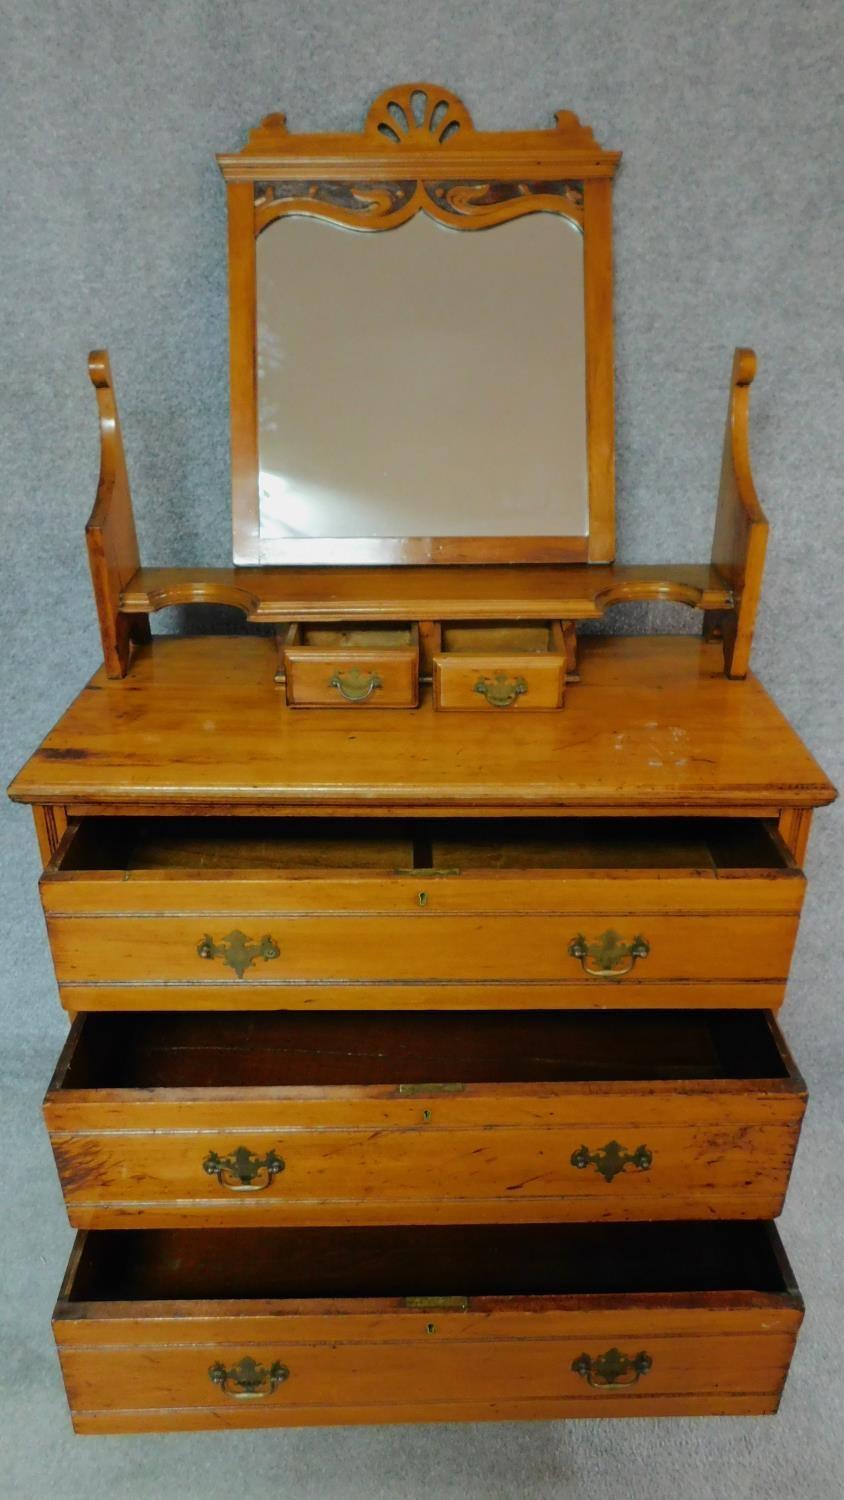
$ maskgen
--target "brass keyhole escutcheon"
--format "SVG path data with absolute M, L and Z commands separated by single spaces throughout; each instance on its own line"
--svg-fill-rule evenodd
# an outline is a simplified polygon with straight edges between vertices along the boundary
M 430 1322 L 426 1326 L 426 1333 L 429 1335 L 435 1335 L 438 1331 L 436 1323 Z
M 419 906 L 422 907 L 426 906 L 428 902 L 428 893 L 425 891 L 420 891 L 417 898 Z
M 427 1123 L 431 1121 L 432 1117 L 432 1112 L 430 1108 L 425 1108 L 422 1112 L 422 1120 Z

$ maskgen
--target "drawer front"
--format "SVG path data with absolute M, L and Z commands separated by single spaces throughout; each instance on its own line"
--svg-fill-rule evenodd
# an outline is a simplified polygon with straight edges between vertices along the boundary
M 62 1371 L 77 1431 L 147 1431 L 203 1427 L 256 1427 L 361 1422 L 455 1420 L 469 1412 L 478 1417 L 572 1417 L 774 1411 L 794 1347 L 793 1332 L 665 1334 L 658 1315 L 616 1334 L 611 1329 L 560 1336 L 495 1339 L 493 1318 L 489 1337 L 452 1342 L 439 1334 L 449 1316 L 434 1312 L 419 1339 L 390 1342 L 343 1343 L 342 1319 L 337 1319 L 336 1342 L 299 1343 L 294 1319 L 288 1319 L 271 1342 L 232 1341 L 230 1327 L 218 1342 L 213 1339 L 213 1317 L 198 1342 L 179 1346 L 177 1327 L 169 1330 L 175 1342 L 166 1347 L 128 1345 L 61 1349 Z
M 802 1301 L 772 1225 L 516 1226 L 186 1230 L 78 1235 L 52 1323 L 75 1423 L 80 1430 L 138 1430 L 197 1425 L 261 1425 L 491 1416 L 615 1415 L 775 1410 L 802 1316 Z M 408 1294 L 427 1281 L 426 1296 Z
M 256 917 L 242 911 L 176 916 L 49 915 L 48 927 L 57 977 L 61 985 L 173 983 L 232 989 L 244 994 L 262 987 L 327 982 L 520 981 L 585 986 L 610 996 L 620 987 L 667 981 L 783 981 L 787 976 L 798 923 L 797 915 L 700 916 L 611 913 L 535 916 L 492 912 L 475 916 L 441 915 L 427 907 L 410 916 L 338 916 L 263 912 Z
M 293 649 L 285 651 L 285 675 L 287 703 L 295 707 L 415 707 L 418 702 L 418 650 L 409 648 L 366 652 L 337 650 L 324 652 L 309 648 Z
M 605 835 L 580 819 L 562 855 L 587 867 L 542 867 L 557 826 L 547 820 L 521 833 L 489 826 L 479 839 L 424 825 L 412 835 L 394 819 L 364 841 L 341 822 L 339 835 L 314 828 L 296 844 L 286 820 L 193 820 L 188 828 L 161 819 L 162 835 L 141 823 L 140 853 L 132 854 L 132 821 L 86 819 L 71 829 L 40 885 L 63 1000 L 68 1009 L 237 1007 L 248 994 L 253 1006 L 469 1007 L 677 1005 L 668 988 L 679 981 L 697 988 L 681 1002 L 696 1006 L 776 1006 L 782 998 L 805 887 L 803 876 L 755 822 L 720 868 L 724 829 L 701 841 L 687 830 L 676 837 L 646 823 Z
M 799 1130 L 802 1102 L 788 1096 L 662 1100 L 661 1124 L 641 1120 L 652 1110 L 610 1100 L 594 1124 L 579 1123 L 578 1100 L 545 1099 L 539 1089 L 522 1103 L 522 1117 L 565 1114 L 572 1123 L 541 1128 L 513 1124 L 464 1128 L 436 1123 L 449 1114 L 447 1103 L 397 1101 L 392 1112 L 415 1116 L 415 1127 L 383 1126 L 371 1104 L 357 1110 L 368 1123 L 355 1129 L 210 1128 L 214 1107 L 146 1109 L 146 1130 L 120 1131 L 120 1109 L 102 1106 L 111 1128 L 50 1132 L 70 1221 L 78 1228 L 136 1227 L 163 1228 L 192 1223 L 221 1227 L 235 1222 L 274 1225 L 500 1222 L 774 1217 L 781 1211 Z M 694 1117 L 696 1103 L 703 1123 L 666 1124 L 666 1118 Z M 231 1116 L 249 1114 L 249 1106 L 228 1106 Z M 65 1103 L 64 1119 L 74 1111 Z
M 559 656 L 518 655 L 494 657 L 487 654 L 469 655 L 460 653 L 453 656 L 445 654 L 435 655 L 433 661 L 434 706 L 442 710 L 472 710 L 497 713 L 558 709 L 563 706 L 566 675 L 566 660 Z
M 511 1017 L 254 1014 L 76 1018 L 43 1107 L 70 1215 L 77 1227 L 178 1226 L 183 1221 L 213 1226 L 500 1222 L 773 1217 L 781 1207 L 806 1101 L 806 1088 L 771 1016 L 732 1016 L 680 1011 L 670 1014 L 524 1013 Z

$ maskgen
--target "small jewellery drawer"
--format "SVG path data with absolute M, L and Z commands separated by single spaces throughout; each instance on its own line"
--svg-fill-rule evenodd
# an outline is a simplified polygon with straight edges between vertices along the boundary
M 447 710 L 511 710 L 520 711 L 558 709 L 563 706 L 567 669 L 567 640 L 560 622 L 501 623 L 489 620 L 466 623 L 443 623 L 441 649 L 433 656 L 433 687 L 435 708 Z M 573 666 L 574 638 L 572 632 L 568 655 Z
M 416 707 L 419 694 L 419 637 L 417 624 L 306 624 L 288 626 L 280 639 L 281 666 L 285 682 L 287 704 L 296 707 Z
M 702 1224 L 285 1229 L 93 1231 L 78 1237 L 55 1311 L 54 1329 L 75 1430 L 96 1433 L 448 1420 L 767 1413 L 776 1410 L 802 1316 L 801 1300 L 774 1228 L 768 1224 Z
M 771 1015 L 760 1011 L 523 1012 L 331 1013 L 274 1012 L 93 1014 L 76 1019 L 45 1101 L 45 1113 L 71 1222 L 77 1227 L 272 1225 L 498 1222 L 772 1217 L 780 1212 L 805 1107 L 805 1089 Z
M 68 1009 L 363 1008 L 653 1007 L 754 1005 L 775 1009 L 783 997 L 805 884 L 773 825 L 757 819 L 435 819 L 83 818 L 70 826 L 40 885 L 61 997 Z

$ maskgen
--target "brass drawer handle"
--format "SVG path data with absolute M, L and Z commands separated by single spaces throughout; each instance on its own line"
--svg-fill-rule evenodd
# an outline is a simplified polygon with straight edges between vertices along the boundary
M 643 1350 L 633 1356 L 626 1355 L 614 1347 L 594 1359 L 585 1352 L 573 1361 L 571 1369 L 595 1389 L 623 1389 L 635 1385 L 639 1379 L 651 1370 L 653 1362 L 652 1357 Z
M 641 1145 L 631 1154 L 615 1140 L 611 1140 L 605 1147 L 591 1153 L 584 1144 L 574 1152 L 570 1159 L 573 1166 L 581 1170 L 593 1165 L 598 1173 L 609 1183 L 629 1165 L 634 1167 L 639 1171 L 646 1171 L 652 1166 L 653 1154 L 645 1145 Z
M 263 1398 L 273 1394 L 279 1385 L 286 1381 L 290 1374 L 289 1368 L 279 1361 L 274 1361 L 268 1369 L 249 1356 L 244 1356 L 237 1365 L 227 1369 L 220 1360 L 210 1366 L 208 1372 L 210 1380 L 228 1395 L 236 1399 L 250 1399 Z
M 216 957 L 221 957 L 224 964 L 235 972 L 238 979 L 242 979 L 246 971 L 259 958 L 266 962 L 276 959 L 280 956 L 280 949 L 275 940 L 268 935 L 263 936 L 258 942 L 252 942 L 241 930 L 235 930 L 216 943 L 209 934 L 204 935 L 197 946 L 197 952 L 200 958 L 212 960 Z
M 485 677 L 479 678 L 474 687 L 474 691 L 482 695 L 491 706 L 498 708 L 505 708 L 510 706 L 521 696 L 527 693 L 529 687 L 523 677 L 508 678 L 504 672 L 497 672 L 492 679 Z
M 365 673 L 356 667 L 345 671 L 338 670 L 330 679 L 329 687 L 338 691 L 349 702 L 364 702 L 377 690 L 383 686 L 382 680 L 376 672 Z
M 590 977 L 605 979 L 618 979 L 629 973 L 633 968 L 637 959 L 645 959 L 650 953 L 650 945 L 641 935 L 628 942 L 624 941 L 616 931 L 609 929 L 599 936 L 596 942 L 590 944 L 582 934 L 578 934 L 569 945 L 569 954 L 580 961 L 584 972 Z
M 209 1152 L 203 1163 L 203 1172 L 216 1177 L 221 1186 L 233 1192 L 254 1192 L 263 1191 L 271 1185 L 273 1178 L 285 1170 L 285 1162 L 272 1149 L 261 1159 L 242 1144 L 225 1157 L 221 1157 L 214 1151 Z

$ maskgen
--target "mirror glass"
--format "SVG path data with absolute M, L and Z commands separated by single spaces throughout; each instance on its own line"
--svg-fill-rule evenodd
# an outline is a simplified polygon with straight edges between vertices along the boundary
M 257 240 L 257 345 L 261 558 L 266 562 L 285 560 L 285 544 L 293 538 L 586 536 L 588 529 L 583 246 L 580 226 L 558 214 L 538 212 L 483 230 L 451 230 L 421 212 L 398 229 L 367 233 L 307 217 L 285 217 L 270 223 Z

